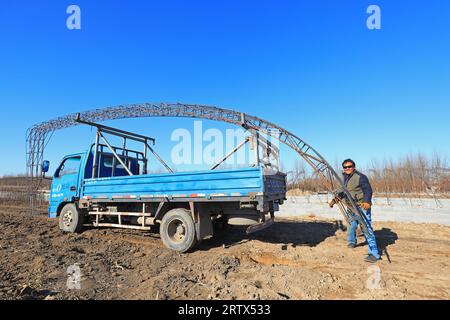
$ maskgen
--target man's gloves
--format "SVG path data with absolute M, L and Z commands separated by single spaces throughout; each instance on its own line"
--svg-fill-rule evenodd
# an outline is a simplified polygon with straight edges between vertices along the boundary
M 371 206 L 371 204 L 366 202 L 362 202 L 359 206 L 363 209 L 366 210 L 368 210 Z
M 334 205 L 340 201 L 341 201 L 341 199 L 337 197 L 334 197 L 329 203 L 330 208 L 333 208 Z M 359 204 L 359 205 L 362 209 L 367 210 L 370 208 L 371 208 L 371 204 L 366 202 L 363 202 Z
M 340 199 L 336 197 L 334 197 L 329 203 L 330 208 L 333 208 L 334 205 L 340 201 Z

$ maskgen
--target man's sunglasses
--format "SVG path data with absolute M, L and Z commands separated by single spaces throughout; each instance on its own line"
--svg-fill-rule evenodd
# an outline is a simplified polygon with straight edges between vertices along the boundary
M 348 169 L 353 168 L 353 166 L 343 166 L 343 169 Z

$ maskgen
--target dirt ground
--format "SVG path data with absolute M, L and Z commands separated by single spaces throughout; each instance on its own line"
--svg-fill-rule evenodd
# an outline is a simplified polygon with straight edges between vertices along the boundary
M 0 299 L 7 299 L 450 299 L 450 227 L 430 224 L 374 223 L 380 249 L 384 252 L 382 260 L 374 266 L 362 261 L 368 249 L 361 237 L 359 247 L 352 250 L 346 247 L 345 233 L 340 221 L 324 220 L 313 216 L 291 219 L 280 219 L 270 228 L 251 235 L 245 235 L 245 228 L 234 227 L 225 236 L 203 241 L 194 252 L 186 254 L 172 252 L 163 246 L 157 233 L 117 229 L 88 229 L 79 234 L 64 234 L 58 229 L 57 220 L 41 216 L 25 215 L 11 209 L 1 209 L 0 214 Z M 81 274 L 81 289 L 67 287 L 67 280 L 73 278 L 69 273 L 78 267 Z

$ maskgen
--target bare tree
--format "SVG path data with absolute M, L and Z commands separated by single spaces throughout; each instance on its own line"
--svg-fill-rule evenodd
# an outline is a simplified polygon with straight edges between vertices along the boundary
M 368 175 L 375 193 L 386 197 L 387 204 L 391 204 L 391 197 L 402 197 L 412 205 L 413 198 L 421 200 L 425 197 L 430 198 L 434 198 L 438 204 L 438 198 L 449 197 L 450 189 L 450 170 L 447 156 L 434 152 L 430 157 L 422 153 L 410 154 L 400 157 L 396 160 L 390 159 L 385 159 L 381 161 L 373 157 L 367 168 L 361 169 Z M 297 159 L 292 170 L 292 180 L 288 187 L 290 189 L 297 189 L 303 193 L 308 192 L 316 192 L 322 189 L 321 182 L 314 174 L 307 171 L 303 162 Z M 336 170 L 341 170 L 339 165 Z

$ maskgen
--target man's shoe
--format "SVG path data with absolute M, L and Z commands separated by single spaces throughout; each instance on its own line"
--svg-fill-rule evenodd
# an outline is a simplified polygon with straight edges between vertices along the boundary
M 353 249 L 357 246 L 353 243 L 348 243 L 347 247 Z
M 380 259 L 378 259 L 374 256 L 370 254 L 363 260 L 370 263 L 374 263 L 378 261 Z

